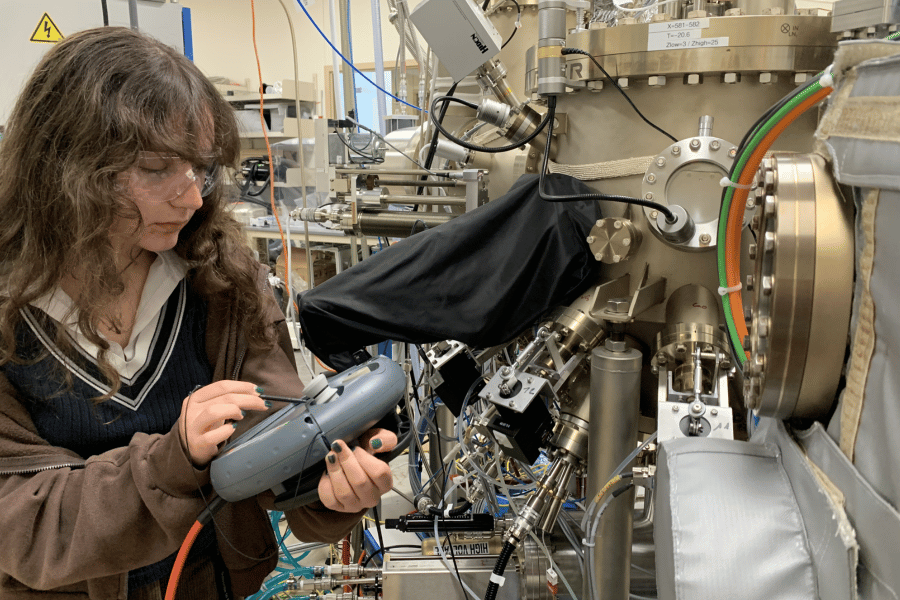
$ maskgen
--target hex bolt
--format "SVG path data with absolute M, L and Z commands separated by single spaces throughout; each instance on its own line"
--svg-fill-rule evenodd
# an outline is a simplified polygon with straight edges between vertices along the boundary
M 656 161 L 656 165 L 659 167 L 664 167 L 666 164 L 666 159 L 663 157 L 658 157 Z
M 515 401 L 511 400 L 508 402 L 508 406 L 511 407 L 515 407 L 516 405 Z
M 595 241 L 596 240 L 594 236 L 588 236 L 586 239 L 587 243 L 589 244 L 593 244 Z
M 613 222 L 613 227 L 618 230 L 622 228 L 623 226 L 623 222 L 619 220 L 617 220 Z
M 721 145 L 719 141 L 715 140 L 710 143 L 710 148 L 714 151 L 716 151 L 720 149 Z
M 676 145 L 677 146 L 673 146 L 671 150 L 672 154 L 676 156 L 680 155 L 681 151 L 681 149 L 680 147 Z
M 617 254 L 616 254 L 612 256 L 613 263 L 616 263 L 621 262 L 621 256 Z
M 602 260 L 603 256 L 604 255 L 600 252 L 596 252 L 594 256 L 595 260 L 600 261 Z
M 749 258 L 752 260 L 756 260 L 757 256 L 757 245 L 755 244 L 750 244 L 748 248 Z
M 699 139 L 693 139 L 689 144 L 690 149 L 694 151 L 696 151 L 700 149 L 701 145 L 701 143 Z
M 645 194 L 645 199 L 650 200 L 654 199 L 653 198 L 653 196 L 652 192 L 647 192 L 649 193 Z
M 629 247 L 631 243 L 631 238 L 623 238 L 621 242 L 622 246 L 627 247 Z
M 646 179 L 649 184 L 651 184 L 655 183 L 657 178 L 656 178 L 655 174 L 651 173 L 647 175 Z
M 754 289 L 755 279 L 754 275 L 750 274 L 748 274 L 746 278 L 746 286 L 745 286 L 748 291 L 752 291 Z
M 771 295 L 773 288 L 774 284 L 772 276 L 764 276 L 762 282 L 763 294 L 767 296 Z
M 729 157 L 733 158 L 735 157 L 737 152 L 737 148 L 731 148 L 728 153 Z
M 713 417 L 714 415 L 714 417 L 718 415 L 718 410 L 714 408 L 710 410 L 710 412 Z
M 650 212 L 650 219 L 655 222 L 656 221 L 658 216 L 658 211 L 656 210 L 654 210 Z
M 533 377 L 528 377 L 526 382 L 530 384 L 533 383 Z
M 673 405 L 672 408 L 672 412 L 674 413 L 678 413 L 679 411 L 679 406 L 677 405 Z
M 705 233 L 700 235 L 699 240 L 701 244 L 705 245 L 709 245 L 711 241 L 711 237 L 709 233 Z
M 488 392 L 485 397 L 487 398 L 485 399 L 491 399 L 493 397 L 491 392 Z

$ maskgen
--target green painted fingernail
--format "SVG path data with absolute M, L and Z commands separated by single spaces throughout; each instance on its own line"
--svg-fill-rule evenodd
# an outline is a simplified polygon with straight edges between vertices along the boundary
M 371 440 L 371 447 L 376 450 L 382 447 L 382 442 L 381 440 L 376 438 L 376 439 Z
M 265 404 L 266 408 L 270 408 L 272 407 L 272 403 L 269 401 L 265 401 Z
M 246 416 L 246 411 L 242 410 L 241 409 L 241 414 L 242 418 Z
M 255 388 L 257 393 L 262 394 L 264 393 L 264 389 L 261 387 L 258 386 Z
M 336 441 L 332 443 L 331 447 L 334 452 L 339 453 L 342 451 L 342 446 L 341 448 L 340 444 Z
M 329 453 L 327 456 L 327 459 L 329 463 L 334 464 L 336 463 L 336 456 L 333 454 Z
M 236 421 L 232 421 L 232 423 L 231 423 L 233 427 L 234 428 L 236 429 L 238 424 L 237 423 Z

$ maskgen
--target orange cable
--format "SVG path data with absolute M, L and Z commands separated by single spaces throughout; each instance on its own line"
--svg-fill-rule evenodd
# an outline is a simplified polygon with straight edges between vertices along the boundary
M 317 356 L 313 355 L 316 361 L 321 367 L 327 371 L 334 373 L 336 372 L 335 370 L 328 367 L 323 363 L 321 361 Z
M 290 273 L 288 266 L 288 247 L 275 202 L 274 188 L 275 178 L 273 157 L 264 116 L 264 93 L 260 59 L 257 46 L 256 27 L 255 0 L 251 0 L 252 39 L 259 80 L 260 107 L 259 111 L 262 131 L 267 151 L 267 156 L 269 163 L 269 176 L 270 204 L 275 218 L 283 248 L 286 292 L 292 300 L 295 309 L 299 314 L 299 308 L 293 298 Z M 302 193 L 305 195 L 305 189 Z M 300 143 L 302 144 L 302 137 Z
M 183 568 L 185 565 L 190 549 L 203 527 L 202 523 L 195 521 L 191 527 L 177 554 L 167 585 L 164 600 L 174 600 L 176 591 Z
M 349 535 L 342 540 L 342 565 L 350 565 L 351 560 L 350 539 Z M 350 585 L 344 585 L 343 587 L 345 593 L 349 593 L 353 590 Z M 344 578 L 345 579 L 349 578 L 346 575 Z
M 733 194 L 726 228 L 725 253 L 726 282 L 729 287 L 737 285 L 740 281 L 740 246 L 744 211 L 750 190 L 737 188 Z M 784 130 L 811 107 L 829 95 L 834 88 L 824 88 L 809 97 L 779 121 L 763 139 L 754 151 L 741 173 L 738 184 L 744 186 L 750 186 L 765 155 Z M 743 313 L 743 305 L 740 291 L 729 292 L 730 307 L 738 337 L 742 340 L 749 335 Z

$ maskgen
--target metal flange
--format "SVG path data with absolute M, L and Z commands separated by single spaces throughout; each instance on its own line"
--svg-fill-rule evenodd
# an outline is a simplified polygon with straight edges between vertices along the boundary
M 758 174 L 761 205 L 754 220 L 757 239 L 753 276 L 752 321 L 750 329 L 750 356 L 745 368 L 745 402 L 760 415 L 784 419 L 793 417 L 816 418 L 826 416 L 834 403 L 846 351 L 853 289 L 854 245 L 850 205 L 841 198 L 821 156 L 776 154 L 764 162 Z

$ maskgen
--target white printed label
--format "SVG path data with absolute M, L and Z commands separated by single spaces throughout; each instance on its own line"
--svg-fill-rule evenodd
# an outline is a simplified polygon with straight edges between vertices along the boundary
M 488 555 L 490 552 L 488 543 L 470 543 L 468 544 L 453 544 L 453 556 L 469 556 Z M 444 553 L 450 556 L 450 545 L 444 545 L 443 547 Z M 433 550 L 434 555 L 439 555 L 440 551 L 438 547 L 434 545 Z
M 729 46 L 729 37 L 703 38 L 693 36 L 685 38 L 668 38 L 660 34 L 648 36 L 648 51 L 665 50 L 676 50 L 698 48 L 725 47 Z
M 709 27 L 710 18 L 700 18 L 698 19 L 690 19 L 653 23 L 649 24 L 648 32 L 652 34 L 655 33 L 686 30 L 697 29 L 705 29 Z

